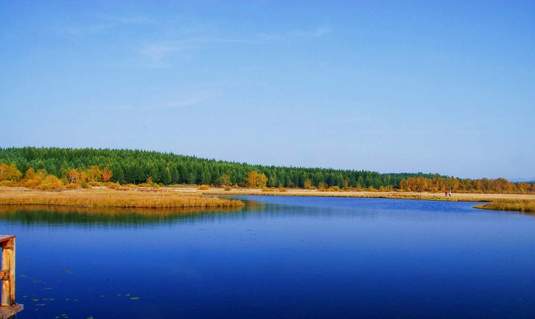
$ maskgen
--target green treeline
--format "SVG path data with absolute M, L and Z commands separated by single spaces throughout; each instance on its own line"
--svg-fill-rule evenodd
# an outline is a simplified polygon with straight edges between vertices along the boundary
M 342 170 L 332 169 L 266 166 L 205 159 L 168 153 L 137 150 L 117 150 L 84 148 L 80 149 L 66 148 L 45 148 L 26 147 L 22 148 L 0 148 L 0 163 L 14 163 L 21 172 L 26 172 L 30 167 L 36 170 L 43 169 L 49 174 L 64 178 L 71 169 L 85 169 L 95 166 L 108 169 L 112 171 L 111 181 L 123 184 L 128 183 L 137 184 L 146 182 L 149 177 L 156 183 L 167 185 L 174 184 L 198 184 L 247 186 L 252 171 L 264 174 L 267 178 L 267 187 L 300 187 L 309 188 L 313 187 L 368 188 L 398 188 L 402 179 L 416 176 L 430 178 L 439 176 L 434 174 L 408 174 L 404 173 L 390 174 L 381 174 L 376 172 L 357 170 Z

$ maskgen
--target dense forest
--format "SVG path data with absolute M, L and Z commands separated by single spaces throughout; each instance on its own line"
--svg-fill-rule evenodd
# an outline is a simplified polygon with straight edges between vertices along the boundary
M 259 176 L 266 176 L 265 187 L 301 187 L 310 188 L 314 187 L 365 188 L 389 188 L 398 187 L 401 181 L 408 177 L 417 176 L 431 178 L 439 176 L 431 174 L 381 174 L 376 172 L 356 170 L 345 170 L 317 168 L 283 167 L 256 165 L 198 158 L 167 153 L 137 150 L 118 150 L 85 148 L 81 149 L 61 148 L 43 148 L 25 147 L 23 148 L 0 148 L 0 162 L 14 164 L 23 173 L 32 167 L 35 171 L 44 170 L 49 174 L 65 178 L 72 169 L 85 169 L 95 166 L 111 171 L 111 181 L 123 184 L 130 183 L 137 184 L 146 182 L 150 178 L 153 182 L 166 185 L 175 184 L 199 184 L 248 186 L 251 172 L 257 172 Z
M 49 148 L 23 147 L 25 148 L 0 148 L 0 169 L 0 180 L 24 180 L 23 185 L 31 187 L 57 188 L 64 184 L 69 185 L 91 182 L 113 182 L 124 184 L 156 183 L 165 185 L 178 184 L 198 184 L 224 186 L 273 187 L 291 187 L 329 189 L 363 189 L 442 192 L 440 191 L 500 193 L 520 193 L 535 192 L 535 184 L 525 183 L 513 183 L 503 179 L 463 179 L 432 174 L 391 173 L 385 174 L 370 171 L 268 166 L 206 159 L 160 152 L 136 150 Z

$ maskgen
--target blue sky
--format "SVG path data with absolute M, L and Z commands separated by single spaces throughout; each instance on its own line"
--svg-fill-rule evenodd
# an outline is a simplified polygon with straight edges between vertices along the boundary
M 420 171 L 467 177 L 535 177 L 535 1 L 321 1 L 190 1 L 0 1 L 0 146 L 54 146 L 152 149 L 212 158 L 268 164 L 363 169 L 385 172 Z

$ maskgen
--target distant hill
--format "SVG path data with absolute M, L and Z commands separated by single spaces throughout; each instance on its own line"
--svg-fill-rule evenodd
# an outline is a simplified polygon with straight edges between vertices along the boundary
M 0 162 L 14 163 L 20 171 L 24 172 L 30 167 L 37 169 L 45 169 L 48 173 L 61 177 L 71 168 L 86 168 L 93 165 L 110 168 L 113 172 L 112 181 L 123 183 L 138 183 L 145 182 L 149 176 L 155 182 L 167 185 L 172 184 L 179 184 L 246 185 L 248 173 L 254 171 L 265 174 L 268 187 L 329 187 L 333 186 L 344 187 L 371 187 L 375 188 L 388 187 L 398 187 L 401 180 L 410 177 L 440 177 L 436 174 L 410 173 L 402 173 L 382 174 L 377 172 L 361 170 L 348 170 L 321 168 L 288 167 L 257 165 L 209 159 L 151 151 L 114 149 L 72 148 L 46 148 L 24 147 L 22 148 L 0 148 Z

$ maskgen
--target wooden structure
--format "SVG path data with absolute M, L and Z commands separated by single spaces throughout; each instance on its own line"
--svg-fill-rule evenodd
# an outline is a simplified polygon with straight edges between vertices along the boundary
M 0 311 L 0 319 L 5 319 L 10 318 L 23 309 L 23 305 L 16 304 L 15 297 L 15 261 L 16 255 L 15 242 L 16 238 L 12 235 L 0 235 L 0 246 L 2 250 L 2 255 L 0 277 L 1 282 Z

